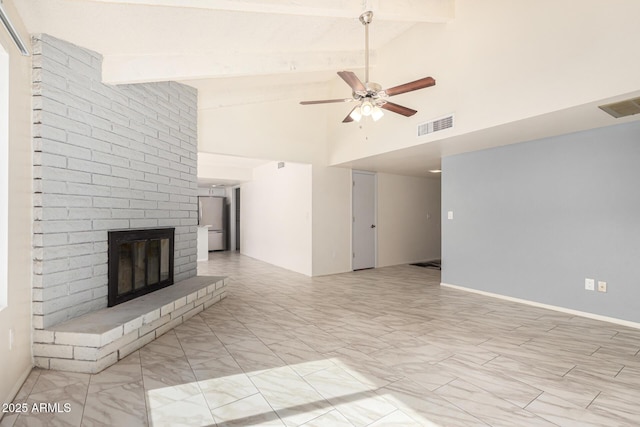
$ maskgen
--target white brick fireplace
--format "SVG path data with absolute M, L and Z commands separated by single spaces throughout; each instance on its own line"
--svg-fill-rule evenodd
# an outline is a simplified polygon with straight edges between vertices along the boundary
M 33 298 L 34 354 L 39 357 L 44 345 L 53 345 L 52 328 L 72 319 L 107 307 L 107 231 L 170 227 L 175 227 L 174 266 L 174 281 L 179 282 L 196 276 L 197 188 L 197 141 L 196 134 L 197 112 L 197 91 L 191 87 L 173 82 L 111 86 L 101 82 L 101 58 L 99 54 L 46 35 L 33 36 L 33 106 L 34 222 L 33 226 L 34 258 Z M 68 348 L 56 348 L 54 353 L 64 359 L 75 358 Z

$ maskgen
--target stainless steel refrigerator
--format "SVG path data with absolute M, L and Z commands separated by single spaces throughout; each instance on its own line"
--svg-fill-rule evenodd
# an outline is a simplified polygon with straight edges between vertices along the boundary
M 208 227 L 208 251 L 222 250 L 226 250 L 226 241 L 225 220 L 224 216 L 225 210 L 225 197 L 199 197 L 199 225 Z

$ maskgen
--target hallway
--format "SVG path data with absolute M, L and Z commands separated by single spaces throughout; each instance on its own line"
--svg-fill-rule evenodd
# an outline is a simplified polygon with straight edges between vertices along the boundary
M 198 263 L 198 273 L 230 276 L 229 297 L 95 376 L 34 369 L 16 399 L 16 403 L 56 402 L 72 404 L 70 412 L 6 414 L 0 426 L 82 425 L 159 426 L 252 425 L 361 426 L 580 425 L 635 425 L 639 424 L 640 330 L 440 287 L 440 271 L 405 265 L 313 278 L 304 276 L 234 253 L 210 253 L 209 261 Z

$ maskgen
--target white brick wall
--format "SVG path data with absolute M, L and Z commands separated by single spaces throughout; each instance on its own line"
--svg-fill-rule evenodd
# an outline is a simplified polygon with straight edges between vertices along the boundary
M 33 36 L 34 179 L 34 328 L 41 329 L 107 306 L 107 234 L 108 230 L 156 227 L 176 227 L 175 282 L 196 276 L 197 183 L 196 178 L 197 142 L 196 138 L 197 92 L 193 88 L 173 82 L 112 86 L 101 83 L 101 55 L 47 35 Z

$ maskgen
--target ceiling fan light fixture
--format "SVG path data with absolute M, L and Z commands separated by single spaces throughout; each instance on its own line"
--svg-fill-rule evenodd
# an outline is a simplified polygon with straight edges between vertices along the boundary
M 380 107 L 376 106 L 374 106 L 371 113 L 371 116 L 374 121 L 377 121 L 384 116 L 384 113 Z
M 360 108 L 362 116 L 369 116 L 372 114 L 374 107 L 370 101 L 365 101 L 361 104 Z
M 357 122 L 361 121 L 362 115 L 360 111 L 360 107 L 356 107 L 350 114 L 349 116 L 354 120 Z

